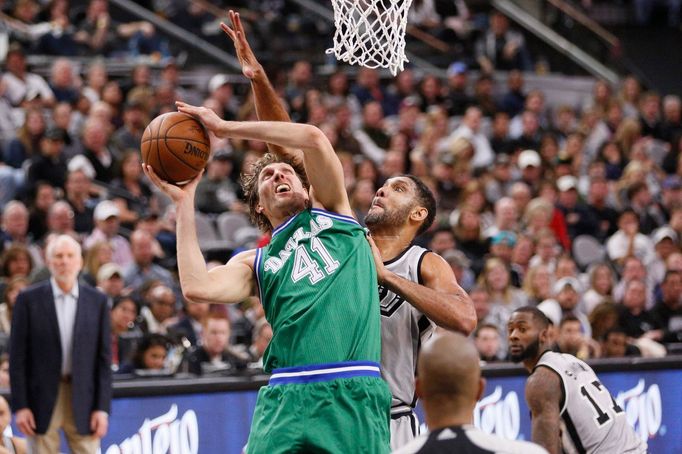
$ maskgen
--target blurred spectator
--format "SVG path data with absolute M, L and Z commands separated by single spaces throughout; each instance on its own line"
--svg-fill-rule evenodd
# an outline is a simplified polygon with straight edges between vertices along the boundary
M 118 155 L 123 154 L 126 150 L 139 148 L 140 143 L 144 129 L 149 121 L 141 103 L 134 101 L 129 101 L 123 107 L 123 126 L 112 134 L 110 142 Z
M 563 353 L 567 353 L 575 356 L 583 360 L 598 356 L 594 350 L 590 350 L 589 338 L 582 333 L 581 328 L 581 321 L 573 315 L 565 315 L 561 320 L 554 350 Z M 593 346 L 599 345 L 595 343 Z
M 509 20 L 500 11 L 493 11 L 490 15 L 489 29 L 482 35 L 476 43 L 476 58 L 483 72 L 491 73 L 495 70 L 510 70 L 515 69 L 526 71 L 531 70 L 531 63 L 529 55 L 525 45 L 525 40 L 522 34 L 510 29 Z
M 435 253 L 442 256 L 446 251 L 450 250 L 455 248 L 456 244 L 454 235 L 451 229 L 445 227 L 441 227 L 436 229 L 433 233 L 431 239 L 429 243 L 429 249 Z
M 141 310 L 142 321 L 140 327 L 144 333 L 149 333 L 168 334 L 168 327 L 178 321 L 174 318 L 176 305 L 176 297 L 172 290 L 164 284 L 158 283 L 148 290 L 144 296 L 144 305 Z
M 467 293 L 475 284 L 475 276 L 470 268 L 471 262 L 462 251 L 454 249 L 445 250 L 442 255 L 443 259 L 449 264 L 457 280 L 457 282 Z
M 78 85 L 80 81 L 77 77 L 76 69 L 71 61 L 66 58 L 57 58 L 52 64 L 51 70 L 50 87 L 54 94 L 57 103 L 64 102 L 73 105 L 76 103 L 80 95 L 80 88 Z
M 505 355 L 501 350 L 500 334 L 496 325 L 484 323 L 478 326 L 474 333 L 474 343 L 479 354 L 481 360 L 487 362 L 498 362 L 503 360 L 499 357 Z
M 174 336 L 187 339 L 192 346 L 200 345 L 202 337 L 203 325 L 209 315 L 210 304 L 206 303 L 193 303 L 183 298 L 184 314 L 177 323 L 169 327 L 169 332 Z
M 43 264 L 42 253 L 39 246 L 32 242 L 32 238 L 29 237 L 28 232 L 29 213 L 25 205 L 19 201 L 13 200 L 6 204 L 2 213 L 2 221 L 0 225 L 0 246 L 1 250 L 5 250 L 13 244 L 21 245 L 28 249 L 35 267 Z
M 93 216 L 96 227 L 90 235 L 84 240 L 83 244 L 86 250 L 97 242 L 106 241 L 111 245 L 113 252 L 113 261 L 125 269 L 134 264 L 134 258 L 132 254 L 129 242 L 122 236 L 118 234 L 120 224 L 119 217 L 120 211 L 116 204 L 109 200 L 103 200 L 95 208 Z
M 95 59 L 89 65 L 87 69 L 85 84 L 82 88 L 81 92 L 83 96 L 87 97 L 91 104 L 101 100 L 103 90 L 108 81 L 108 73 L 105 60 Z
M 27 248 L 20 244 L 12 244 L 5 250 L 1 256 L 2 270 L 2 277 L 4 281 L 8 281 L 14 278 L 21 277 L 28 278 L 34 268 L 34 264 L 30 254 Z
M 217 315 L 210 315 L 204 320 L 202 334 L 202 341 L 201 345 L 192 351 L 187 358 L 190 373 L 197 375 L 201 375 L 213 372 L 221 372 L 246 367 L 246 361 L 230 352 L 228 348 L 230 336 L 230 322 L 226 317 Z
M 566 175 L 559 178 L 556 183 L 559 191 L 557 206 L 561 211 L 564 216 L 568 230 L 569 237 L 573 240 L 580 235 L 592 235 L 597 229 L 596 220 L 591 216 L 588 206 L 580 201 L 577 189 L 577 179 L 571 175 Z
M 624 293 L 619 310 L 619 323 L 629 337 L 638 338 L 646 334 L 654 337 L 659 337 L 660 333 L 654 334 L 652 331 L 661 329 L 660 325 L 651 312 L 646 310 L 646 295 L 647 287 L 645 282 L 641 280 L 632 280 L 626 283 Z
M 107 145 L 109 138 L 109 126 L 101 120 L 93 119 L 86 120 L 86 122 L 83 127 L 82 140 L 84 147 L 84 155 L 88 160 L 95 171 L 95 180 L 105 183 L 110 183 L 114 176 L 114 170 L 117 164 L 116 157 L 112 154 Z
M 661 330 L 660 336 L 656 335 L 652 338 L 665 344 L 678 342 L 682 342 L 682 271 L 676 271 L 670 270 L 665 273 L 663 281 L 661 283 L 661 297 L 657 301 L 651 312 L 657 324 Z
M 10 45 L 6 58 L 5 65 L 7 70 L 2 77 L 2 81 L 5 86 L 4 96 L 8 99 L 13 106 L 18 107 L 38 97 L 43 105 L 48 106 L 54 104 L 55 100 L 54 95 L 48 84 L 41 76 L 27 71 L 26 56 L 22 47 L 17 42 Z
M 481 130 L 482 112 L 480 108 L 476 107 L 469 107 L 466 110 L 460 126 L 452 132 L 444 142 L 440 146 L 441 150 L 446 150 L 452 147 L 456 140 L 463 137 L 472 143 L 474 149 L 474 153 L 471 165 L 476 168 L 486 167 L 492 164 L 494 156 L 489 140 Z
M 620 214 L 618 218 L 618 230 L 608 238 L 606 245 L 608 257 L 611 261 L 615 262 L 617 266 L 622 266 L 626 257 L 633 255 L 640 259 L 644 265 L 649 265 L 655 258 L 655 252 L 654 247 L 650 239 L 645 235 L 639 232 L 639 220 L 635 211 L 631 209 L 625 209 Z
M 447 71 L 448 80 L 447 93 L 445 101 L 445 106 L 450 116 L 463 116 L 467 108 L 474 104 L 473 98 L 468 91 L 468 69 L 466 64 L 462 62 L 454 62 L 449 67 Z
M 262 368 L 263 364 L 263 355 L 273 336 L 272 328 L 269 323 L 264 321 L 254 328 L 253 342 L 249 349 L 250 359 L 253 367 Z
M 585 314 L 581 312 L 580 302 L 583 290 L 581 285 L 577 279 L 573 277 L 565 277 L 557 280 L 553 287 L 553 299 L 549 299 L 544 301 L 538 305 L 538 309 L 542 310 L 555 325 L 559 326 L 561 321 L 565 316 L 570 315 L 576 318 L 580 321 L 580 331 L 587 337 L 591 337 L 591 326 L 588 319 Z
M 116 298 L 124 295 L 124 288 L 123 271 L 116 263 L 106 263 L 99 268 L 97 275 L 97 288 L 111 298 Z
M 619 328 L 619 317 L 618 306 L 611 301 L 606 301 L 597 305 L 588 316 L 592 330 L 592 338 L 597 341 L 602 341 L 606 333 L 610 330 L 615 328 Z
M 522 290 L 527 294 L 529 304 L 535 306 L 543 301 L 552 297 L 553 274 L 549 267 L 545 265 L 539 264 L 530 267 L 524 277 Z
M 8 390 L 10 389 L 9 362 L 9 353 L 2 353 L 0 356 L 0 388 Z M 3 435 L 5 433 L 4 428 L 2 431 Z
M 484 239 L 482 235 L 482 229 L 480 215 L 474 209 L 464 206 L 460 211 L 453 229 L 458 249 L 463 252 L 472 263 L 471 267 L 477 275 L 483 267 L 483 261 L 484 257 L 488 252 L 488 243 Z
M 639 98 L 641 93 L 641 85 L 635 76 L 629 75 L 622 79 L 620 92 L 618 96 L 619 100 L 622 104 L 624 117 L 629 118 L 636 118 L 638 115 Z
M 74 230 L 82 235 L 91 233 L 95 226 L 94 217 L 94 211 L 97 201 L 90 195 L 91 179 L 84 170 L 77 169 L 75 170 L 69 170 L 66 176 L 65 189 L 65 200 L 71 207 L 74 214 Z
M 356 82 L 351 88 L 351 93 L 363 107 L 369 102 L 374 101 L 380 103 L 384 116 L 390 116 L 398 114 L 399 102 L 397 97 L 389 93 L 380 83 L 379 74 L 377 70 L 364 67 L 360 67 L 358 71 Z
M 353 209 L 356 219 L 364 226 L 364 219 L 371 206 L 376 190 L 373 182 L 368 179 L 361 179 L 356 181 L 349 190 L 349 195 L 351 206 Z
M 25 439 L 20 437 L 14 436 L 6 435 L 6 430 L 10 425 L 12 418 L 12 412 L 6 399 L 2 396 L 0 396 L 0 433 L 2 434 L 0 444 L 1 448 L 0 449 L 8 453 L 25 454 L 28 452 L 28 447 Z M 1 387 L 6 389 L 9 388 L 8 384 Z
M 618 213 L 609 203 L 609 188 L 608 183 L 603 177 L 590 178 L 589 188 L 587 198 L 587 207 L 592 218 L 596 220 L 596 228 L 591 234 L 601 242 L 605 242 L 607 238 L 614 234 L 617 228 L 616 221 L 618 217 Z
M 665 264 L 669 256 L 675 252 L 680 251 L 677 233 L 671 228 L 667 226 L 663 226 L 654 231 L 651 236 L 656 255 L 654 260 L 649 266 L 649 274 L 653 282 L 657 283 L 661 282 L 666 271 Z
M 639 231 L 646 235 L 650 234 L 653 230 L 664 224 L 666 220 L 661 207 L 653 199 L 648 186 L 646 182 L 636 182 L 629 186 L 627 190 L 627 197 L 629 201 L 629 207 L 639 216 Z
M 130 244 L 133 261 L 128 267 L 124 268 L 125 272 L 125 280 L 126 286 L 135 289 L 139 289 L 145 282 L 155 280 L 161 281 L 164 285 L 171 289 L 176 287 L 175 282 L 170 272 L 154 262 L 154 237 L 147 231 L 139 229 L 133 232 L 130 238 Z
M 495 165 L 504 165 L 509 166 L 511 162 L 509 156 L 514 152 L 515 144 L 510 136 L 510 116 L 505 112 L 499 111 L 494 114 L 492 124 L 492 132 L 489 140 L 492 148 L 496 155 L 495 160 Z M 508 182 L 512 177 L 500 178 L 496 176 L 496 178 Z
M 584 293 L 582 301 L 584 313 L 590 315 L 597 306 L 605 302 L 613 301 L 613 289 L 615 285 L 615 278 L 614 273 L 611 268 L 607 263 L 598 263 L 590 266 L 588 270 L 589 284 L 588 290 Z
M 641 136 L 646 137 L 661 138 L 661 132 L 660 103 L 660 98 L 658 94 L 654 92 L 646 92 L 641 96 L 639 106 L 640 115 L 639 116 L 639 121 L 641 129 Z
M 166 360 L 169 349 L 169 341 L 163 334 L 155 333 L 146 333 L 138 345 L 133 361 L 133 366 L 135 370 L 150 371 L 164 371 L 166 364 Z
M 120 176 L 113 180 L 109 188 L 109 196 L 119 209 L 121 226 L 128 230 L 132 230 L 136 222 L 152 213 L 157 213 L 159 208 L 157 198 L 147 183 L 146 177 L 142 173 L 140 154 L 136 149 L 128 149 L 122 154 L 120 162 Z
M 40 108 L 33 107 L 26 109 L 23 126 L 18 130 L 16 138 L 9 142 L 3 159 L 6 164 L 16 168 L 21 168 L 25 161 L 39 154 L 41 142 L 46 129 L 45 119 Z
M 112 262 L 113 251 L 111 246 L 107 241 L 102 241 L 94 244 L 87 250 L 85 254 L 83 271 L 81 276 L 89 285 L 94 286 L 97 284 L 97 278 L 99 274 L 99 271 L 104 265 Z
M 35 186 L 32 196 L 32 202 L 29 209 L 29 225 L 28 230 L 31 237 L 39 241 L 42 239 L 47 232 L 47 216 L 49 209 L 57 200 L 57 190 L 49 183 L 45 181 L 38 181 Z
M 48 231 L 45 237 L 45 241 L 50 234 L 67 234 L 73 236 L 74 238 L 78 237 L 74 229 L 74 213 L 69 204 L 62 200 L 58 200 L 49 208 L 47 216 L 47 225 Z
M 524 82 L 523 73 L 518 70 L 511 70 L 507 76 L 507 91 L 502 98 L 500 104 L 501 109 L 507 113 L 511 117 L 512 117 L 520 113 L 524 108 L 526 95 L 523 90 Z
M 32 156 L 30 160 L 26 185 L 28 193 L 35 190 L 38 181 L 49 181 L 55 188 L 64 189 L 67 172 L 67 166 L 66 159 L 63 154 L 65 139 L 65 135 L 62 129 L 51 127 L 45 133 L 41 139 L 39 152 Z
M 9 336 L 11 332 L 11 328 L 12 314 L 17 297 L 20 291 L 29 286 L 30 282 L 27 277 L 18 275 L 14 277 L 4 280 L 1 293 L 2 299 L 0 303 L 0 333 Z
M 527 297 L 524 292 L 517 288 L 513 287 L 511 283 L 510 272 L 508 268 L 503 261 L 498 258 L 490 258 L 486 260 L 485 265 L 478 279 L 478 284 L 485 289 L 488 295 L 490 310 L 486 320 L 497 326 L 499 332 L 505 332 L 507 322 L 512 312 L 519 307 L 527 305 Z M 501 339 L 503 345 L 502 350 L 506 352 L 506 341 L 503 336 Z
M 601 349 L 603 358 L 621 358 L 625 357 L 642 356 L 639 348 L 628 341 L 626 333 L 622 328 L 614 328 L 607 331 L 604 335 Z
M 518 210 L 515 201 L 509 197 L 503 197 L 495 202 L 494 209 L 494 224 L 487 229 L 483 234 L 485 238 L 491 238 L 501 231 L 508 231 L 515 232 L 518 228 Z
M 237 198 L 238 187 L 230 178 L 233 168 L 233 161 L 234 157 L 227 151 L 216 151 L 209 162 L 207 168 L 206 172 L 196 189 L 195 203 L 198 210 L 204 213 L 215 214 L 219 214 L 228 211 L 242 211 L 241 203 Z
M 120 296 L 112 299 L 111 318 L 111 333 L 112 371 L 122 373 L 131 371 L 133 358 L 138 345 L 141 341 L 143 334 L 135 324 L 135 321 L 139 314 L 139 307 L 132 298 Z

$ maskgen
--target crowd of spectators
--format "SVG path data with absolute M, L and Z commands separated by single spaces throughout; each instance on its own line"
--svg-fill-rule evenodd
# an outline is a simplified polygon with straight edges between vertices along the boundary
M 682 105 L 678 97 L 648 91 L 631 75 L 618 86 L 595 80 L 593 94 L 568 105 L 549 106 L 542 91 L 526 89 L 522 64 L 506 67 L 506 86 L 498 87 L 490 72 L 512 53 L 520 63 L 526 58 L 491 39 L 475 75 L 466 61 L 452 62 L 444 79 L 409 68 L 385 82 L 377 71 L 361 67 L 353 79 L 342 69 L 320 80 L 309 62 L 300 60 L 274 79 L 293 120 L 316 125 L 328 136 L 344 166 L 347 188 L 357 217 L 362 222 L 377 189 L 391 176 L 410 172 L 424 180 L 439 200 L 435 224 L 418 241 L 444 257 L 474 301 L 480 324 L 475 336 L 483 360 L 504 360 L 507 318 L 515 308 L 535 304 L 553 320 L 556 349 L 586 358 L 634 355 L 660 356 L 679 348 L 682 338 Z M 257 297 L 233 307 L 189 303 L 184 299 L 176 276 L 174 210 L 142 175 L 138 145 L 145 126 L 154 116 L 174 109 L 175 99 L 209 106 L 225 119 L 253 120 L 257 117 L 248 90 L 236 90 L 227 74 L 215 74 L 206 87 L 179 86 L 179 67 L 171 60 L 157 70 L 138 64 L 127 78 L 111 78 L 104 63 L 95 59 L 82 69 L 63 56 L 53 61 L 50 81 L 28 71 L 25 46 L 11 44 L 1 78 L 0 125 L 3 135 L 0 157 L 0 275 L 0 334 L 10 336 L 12 308 L 18 292 L 33 282 L 48 278 L 43 251 L 53 235 L 69 233 L 83 245 L 85 264 L 81 279 L 105 292 L 111 299 L 113 369 L 121 375 L 184 372 L 199 374 L 257 369 L 272 333 Z M 197 214 L 216 235 L 224 211 L 247 221 L 237 179 L 267 150 L 264 143 L 212 138 L 212 158 L 197 191 Z M 241 248 L 265 244 L 269 238 L 235 234 L 225 246 L 204 250 L 222 261 Z M 509 26 L 495 23 L 503 18 L 494 13 L 490 32 Z M 92 0 L 88 12 L 102 1 Z

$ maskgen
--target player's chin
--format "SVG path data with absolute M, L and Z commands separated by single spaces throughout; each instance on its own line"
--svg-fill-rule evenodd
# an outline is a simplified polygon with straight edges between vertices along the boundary
M 524 358 L 524 353 L 523 349 L 517 348 L 510 348 L 508 352 L 509 354 L 509 359 L 513 362 L 517 363 L 522 361 Z

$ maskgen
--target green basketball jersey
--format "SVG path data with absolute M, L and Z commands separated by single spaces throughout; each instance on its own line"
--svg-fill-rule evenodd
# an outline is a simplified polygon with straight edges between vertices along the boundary
M 274 230 L 270 244 L 256 251 L 255 267 L 260 295 L 267 319 L 273 329 L 273 337 L 264 355 L 264 368 L 267 373 L 277 368 L 347 361 L 380 361 L 380 315 L 376 273 L 371 249 L 366 239 L 364 230 L 354 218 L 318 209 L 307 209 L 292 217 Z

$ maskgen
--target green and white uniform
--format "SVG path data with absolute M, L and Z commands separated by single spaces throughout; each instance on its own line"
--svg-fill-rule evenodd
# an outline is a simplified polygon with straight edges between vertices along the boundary
M 253 419 L 247 451 L 252 453 L 307 452 L 311 451 L 384 453 L 389 451 L 389 425 L 391 394 L 385 382 L 380 378 L 381 332 L 376 273 L 372 254 L 363 229 L 353 218 L 318 209 L 307 209 L 292 217 L 274 230 L 270 244 L 256 252 L 255 269 L 261 299 L 267 319 L 273 328 L 273 337 L 264 355 L 264 370 L 273 374 L 269 386 L 261 389 Z

